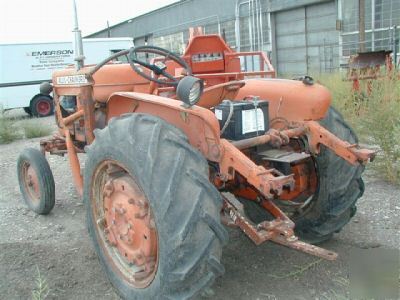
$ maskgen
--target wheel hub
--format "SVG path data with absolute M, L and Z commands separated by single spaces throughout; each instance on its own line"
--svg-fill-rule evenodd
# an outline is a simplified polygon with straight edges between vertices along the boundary
M 33 167 L 29 164 L 25 164 L 24 169 L 24 179 L 27 190 L 31 197 L 32 201 L 37 202 L 35 201 L 39 201 L 40 197 L 40 193 L 39 182 L 38 177 Z
M 157 234 L 154 219 L 148 202 L 144 194 L 132 178 L 128 175 L 110 176 L 106 182 L 103 189 L 104 202 L 104 232 L 107 243 L 117 251 L 124 261 L 137 267 L 137 271 L 134 275 L 134 279 L 144 280 L 151 279 L 155 276 L 158 249 Z
M 51 107 L 50 109 L 50 104 L 46 101 L 40 101 L 38 102 L 36 107 L 38 112 L 43 115 L 47 115 L 50 111 Z

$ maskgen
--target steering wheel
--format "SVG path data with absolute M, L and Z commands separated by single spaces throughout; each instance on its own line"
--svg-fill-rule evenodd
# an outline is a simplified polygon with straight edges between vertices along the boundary
M 187 75 L 192 75 L 191 69 L 187 63 L 180 57 L 172 52 L 162 48 L 154 46 L 149 46 L 145 46 L 133 47 L 129 50 L 128 61 L 133 70 L 138 74 L 148 80 L 154 82 L 158 84 L 163 85 L 177 86 L 179 81 L 171 74 L 166 71 L 167 67 L 165 63 L 166 60 L 170 59 L 175 62 L 185 70 Z M 154 54 L 158 56 L 164 57 L 163 61 L 157 61 L 153 64 L 148 63 L 139 59 L 138 57 L 138 53 L 147 54 Z M 155 76 L 154 77 L 147 74 L 138 65 L 152 71 Z M 163 76 L 168 80 L 162 80 L 158 78 L 161 74 Z

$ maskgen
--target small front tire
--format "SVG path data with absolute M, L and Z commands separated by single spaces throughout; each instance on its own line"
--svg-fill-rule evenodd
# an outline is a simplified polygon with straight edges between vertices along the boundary
M 55 202 L 55 186 L 53 174 L 45 157 L 40 151 L 32 148 L 27 148 L 19 156 L 17 164 L 17 171 L 20 188 L 21 193 L 25 202 L 30 209 L 38 214 L 47 215 L 53 209 Z

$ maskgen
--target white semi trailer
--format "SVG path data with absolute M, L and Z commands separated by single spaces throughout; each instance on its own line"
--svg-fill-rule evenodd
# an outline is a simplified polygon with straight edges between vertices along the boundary
M 5 110 L 17 108 L 23 108 L 27 113 L 37 117 L 47 116 L 53 113 L 53 103 L 51 95 L 40 94 L 39 87 L 42 82 L 50 82 L 52 73 L 57 69 L 62 69 L 74 63 L 74 51 L 72 42 L 50 42 L 48 43 L 26 43 L 0 44 L 0 109 Z M 83 39 L 83 45 L 85 56 L 85 64 L 95 64 L 111 54 L 133 46 L 133 40 L 130 38 L 102 38 L 98 39 Z

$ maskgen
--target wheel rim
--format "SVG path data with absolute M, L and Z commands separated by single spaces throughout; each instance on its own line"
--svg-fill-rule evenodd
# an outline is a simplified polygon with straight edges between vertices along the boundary
M 147 198 L 133 177 L 119 163 L 112 161 L 105 161 L 98 168 L 95 174 L 92 188 L 93 202 L 93 212 L 95 219 L 97 232 L 101 246 L 105 250 L 106 258 L 113 269 L 119 273 L 125 280 L 137 288 L 146 288 L 153 280 L 158 268 L 158 237 L 154 217 Z
M 48 101 L 44 100 L 39 100 L 36 104 L 36 111 L 41 115 L 46 115 L 50 113 L 51 107 L 50 103 Z
M 34 169 L 30 163 L 26 162 L 24 162 L 22 168 L 22 175 L 25 189 L 27 192 L 31 201 L 35 204 L 39 203 L 40 199 L 40 190 L 38 177 L 35 170 Z

